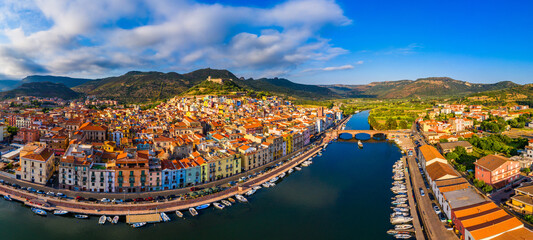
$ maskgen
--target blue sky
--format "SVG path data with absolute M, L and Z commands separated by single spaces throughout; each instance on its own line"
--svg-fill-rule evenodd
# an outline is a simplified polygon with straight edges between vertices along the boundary
M 519 83 L 533 83 L 533 16 L 533 4 L 528 1 L 352 1 L 311 0 L 265 1 L 160 0 L 156 1 L 144 0 L 38 0 L 32 1 L 2 0 L 0 4 L 0 79 L 19 79 L 30 74 L 45 74 L 95 78 L 117 75 L 133 70 L 186 72 L 205 67 L 224 68 L 244 77 L 284 77 L 297 82 L 315 84 L 362 84 L 372 82 L 439 76 L 446 76 L 471 82 L 490 83 L 507 80 Z

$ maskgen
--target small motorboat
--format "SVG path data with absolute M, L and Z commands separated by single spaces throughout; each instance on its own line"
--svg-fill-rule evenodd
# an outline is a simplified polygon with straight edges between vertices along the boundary
M 359 139 L 358 144 L 359 149 L 360 148 L 363 148 L 363 145 L 361 141 Z
M 211 204 L 205 204 L 195 207 L 196 210 L 200 210 L 208 208 L 210 205 Z
M 279 180 L 279 178 L 277 177 L 275 177 L 271 179 L 270 182 L 273 183 Z
M 119 216 L 114 216 L 111 223 L 113 224 L 117 224 L 119 220 Z
M 252 187 L 252 189 L 257 190 L 261 189 L 262 187 L 259 185 Z
M 31 208 L 32 212 L 33 212 L 38 215 L 43 216 L 47 216 L 47 212 L 42 209 L 33 207 Z
M 163 221 L 166 222 L 172 221 L 171 220 L 166 213 L 162 212 L 161 211 L 160 215 Z
M 224 205 L 228 207 L 233 205 L 228 201 L 226 200 L 221 200 L 221 201 Z
M 107 219 L 108 218 L 104 215 L 103 215 L 99 218 L 98 222 L 100 225 L 104 225 L 106 223 Z
M 286 173 L 284 172 L 277 177 L 282 178 L 286 176 Z
M 213 205 L 214 207 L 220 210 L 224 209 L 226 207 L 222 204 L 217 202 L 214 202 Z
M 402 224 L 400 225 L 395 225 L 395 230 L 405 230 L 410 229 L 414 226 L 410 224 Z
M 12 198 L 8 195 L 4 195 L 3 198 L 8 201 L 12 201 Z
M 393 236 L 397 239 L 408 239 L 412 237 L 412 235 L 408 234 L 396 234 Z
M 133 228 L 138 228 L 142 227 L 146 225 L 146 222 L 138 222 L 140 223 L 135 223 L 131 225 Z
M 248 200 L 243 196 L 238 194 L 234 196 L 238 199 L 236 200 L 238 200 L 242 202 L 248 202 Z
M 178 210 L 176 210 L 176 215 L 181 218 L 184 216 L 183 213 Z
M 195 210 L 197 209 L 191 208 L 189 208 L 189 211 L 192 216 L 197 216 L 198 214 L 199 213 Z
M 303 170 L 299 167 L 295 167 L 294 169 L 298 171 L 299 171 Z
M 248 195 L 246 196 L 251 196 L 252 195 L 257 191 L 254 189 L 250 190 L 244 194 Z
M 74 217 L 80 219 L 87 219 L 90 217 L 88 215 L 84 215 L 78 214 L 79 215 L 75 215 Z
M 293 170 L 292 168 L 288 170 L 289 175 L 290 174 L 294 172 L 294 168 Z
M 112 223 L 113 220 L 112 219 L 109 215 L 107 218 L 107 221 L 110 223 Z
M 270 184 L 267 182 L 266 182 L 262 184 L 263 187 L 268 188 L 270 187 Z
M 236 200 L 232 198 L 228 198 L 228 200 L 232 203 L 236 203 Z
M 54 210 L 53 214 L 56 215 L 64 215 L 68 214 L 68 211 L 62 210 Z

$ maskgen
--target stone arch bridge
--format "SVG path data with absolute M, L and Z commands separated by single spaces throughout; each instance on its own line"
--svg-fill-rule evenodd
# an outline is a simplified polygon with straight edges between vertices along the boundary
M 410 136 L 410 132 L 404 131 L 397 131 L 377 130 L 338 130 L 335 132 L 336 136 L 339 136 L 344 133 L 345 134 L 350 134 L 355 139 L 357 134 L 364 133 L 369 135 L 373 138 L 375 137 L 379 137 L 383 136 L 388 139 L 396 138 L 401 137 L 406 137 Z

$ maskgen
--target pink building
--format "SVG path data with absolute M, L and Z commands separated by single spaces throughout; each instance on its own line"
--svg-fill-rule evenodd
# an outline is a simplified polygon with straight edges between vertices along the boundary
M 479 159 L 475 163 L 475 179 L 481 180 L 490 185 L 496 185 L 496 187 L 501 187 L 517 179 L 519 175 L 520 166 L 518 161 L 512 161 L 507 158 L 502 156 L 492 155 L 488 155 L 484 157 Z
M 40 137 L 40 135 L 39 130 L 35 129 L 31 129 L 23 128 L 18 131 L 17 135 L 14 136 L 13 141 L 23 143 L 27 143 L 32 142 L 39 141 Z

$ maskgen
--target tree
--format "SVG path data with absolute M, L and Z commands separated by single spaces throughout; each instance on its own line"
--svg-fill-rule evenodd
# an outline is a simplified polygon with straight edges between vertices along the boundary
M 459 155 L 457 153 L 453 152 L 448 152 L 450 153 L 447 153 L 445 157 L 450 160 L 452 159 L 454 160 L 458 159 Z
M 330 109 L 334 106 L 333 102 L 330 102 L 327 106 L 328 109 Z
M 481 189 L 486 193 L 488 193 L 492 191 L 493 189 L 493 187 L 489 185 L 484 184 L 486 185 Z
M 446 143 L 450 141 L 447 139 L 439 139 L 440 144 L 441 143 Z
M 12 126 L 8 126 L 7 129 L 8 133 L 11 135 L 16 135 L 19 130 L 17 127 Z
M 531 169 L 529 168 L 525 168 L 521 170 L 521 171 L 527 175 L 529 175 L 529 174 L 531 171 Z
M 457 170 L 461 172 L 465 172 L 466 170 L 466 166 L 461 164 L 460 163 L 457 167 Z
M 406 120 L 401 120 L 399 124 L 399 128 L 402 129 L 407 129 L 409 128 L 408 123 Z
M 396 120 L 392 118 L 388 118 L 386 121 L 385 126 L 385 128 L 389 130 L 393 130 L 397 129 L 398 125 L 397 126 L 397 122 Z

